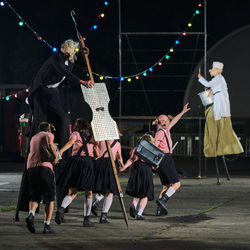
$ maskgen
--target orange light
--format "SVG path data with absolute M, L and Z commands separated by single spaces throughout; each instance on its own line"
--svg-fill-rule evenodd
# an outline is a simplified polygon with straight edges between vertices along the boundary
M 159 62 L 158 65 L 161 66 L 162 64 L 162 62 Z

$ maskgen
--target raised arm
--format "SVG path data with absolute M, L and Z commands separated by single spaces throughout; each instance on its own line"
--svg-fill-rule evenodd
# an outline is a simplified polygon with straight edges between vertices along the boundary
M 183 110 L 177 115 L 172 119 L 167 128 L 168 129 L 169 129 L 175 125 L 184 114 L 190 110 L 189 106 L 188 108 L 189 103 L 187 103 L 183 108 Z
M 213 87 L 216 85 L 216 78 L 214 78 L 210 81 L 208 81 L 199 74 L 198 75 L 198 79 L 199 77 L 198 81 L 203 85 L 206 87 L 212 88 Z
M 73 143 L 74 145 L 75 140 L 76 139 L 72 138 L 59 150 L 60 155 L 62 156 L 63 153 L 71 147 L 72 147 Z

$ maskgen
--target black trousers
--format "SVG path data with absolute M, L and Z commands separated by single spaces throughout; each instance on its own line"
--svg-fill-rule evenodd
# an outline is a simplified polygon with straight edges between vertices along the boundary
M 39 123 L 44 121 L 52 123 L 55 126 L 56 130 L 55 142 L 59 143 L 59 148 L 63 147 L 68 140 L 70 135 L 69 131 L 69 127 L 70 121 L 68 115 L 63 108 L 62 101 L 61 101 L 58 89 L 41 88 L 34 94 L 33 101 L 33 107 L 32 112 L 33 118 L 30 136 L 30 138 L 38 132 Z

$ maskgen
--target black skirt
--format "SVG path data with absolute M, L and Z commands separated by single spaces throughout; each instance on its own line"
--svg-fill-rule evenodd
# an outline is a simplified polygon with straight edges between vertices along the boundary
M 94 173 L 95 177 L 94 186 L 93 192 L 95 193 L 104 194 L 108 190 L 115 195 L 118 195 L 118 190 L 116 184 L 114 175 L 111 163 L 109 158 L 104 158 L 102 157 L 95 161 L 94 168 Z M 118 168 L 117 171 L 118 173 Z
M 94 177 L 93 164 L 91 158 L 88 156 L 73 156 L 68 159 L 64 168 L 63 172 L 58 179 L 57 184 L 58 186 L 65 187 L 71 187 L 75 188 L 79 191 L 86 190 L 90 190 L 90 192 L 93 188 L 94 181 Z
M 154 196 L 153 174 L 151 166 L 149 164 L 139 161 L 138 160 L 132 168 L 131 172 L 126 189 L 126 194 L 130 195 L 130 196 L 138 198 L 142 198 L 147 197 L 149 201 L 154 199 Z

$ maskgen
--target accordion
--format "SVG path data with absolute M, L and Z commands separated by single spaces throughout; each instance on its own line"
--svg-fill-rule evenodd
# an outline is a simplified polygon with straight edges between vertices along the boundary
M 158 148 L 154 145 L 145 140 L 140 140 L 136 148 L 134 153 L 140 158 L 150 164 L 155 166 L 159 165 L 163 158 L 165 154 L 164 152 L 163 152 Z

